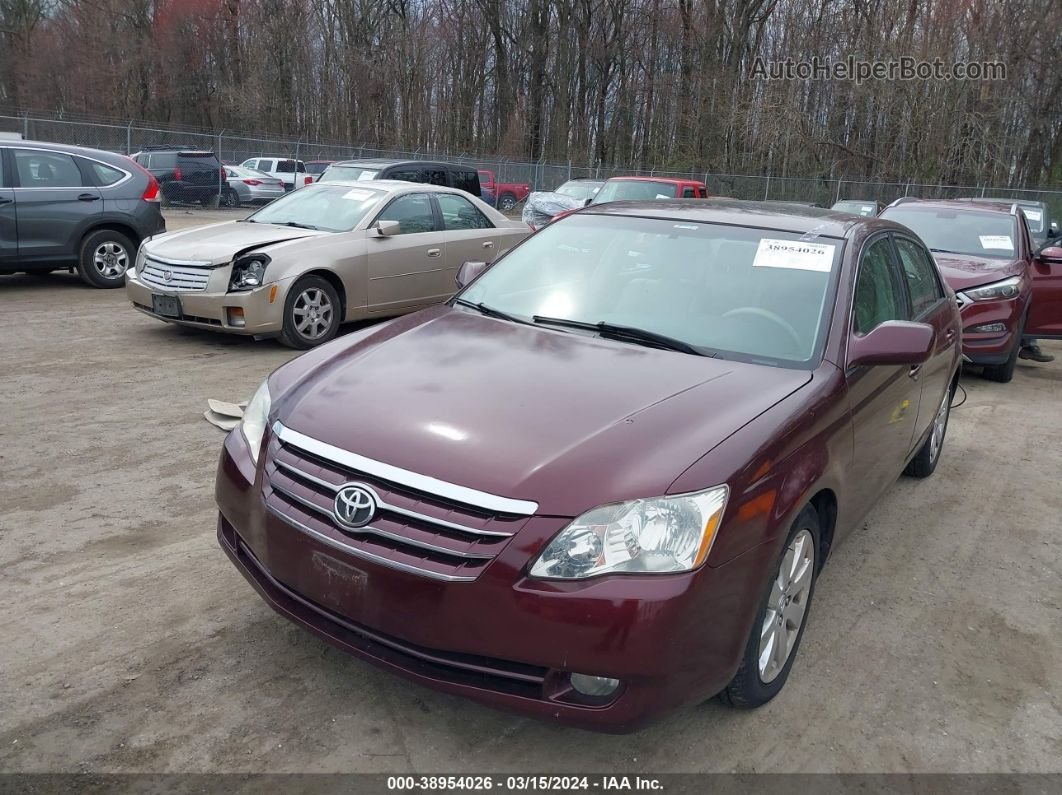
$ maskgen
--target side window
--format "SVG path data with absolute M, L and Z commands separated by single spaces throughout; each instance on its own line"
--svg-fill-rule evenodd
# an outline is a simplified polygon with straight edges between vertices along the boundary
M 424 181 L 429 184 L 443 186 L 448 186 L 446 170 L 435 167 L 429 167 L 425 169 L 425 177 Z
M 400 225 L 399 234 L 411 234 L 435 231 L 434 217 L 429 196 L 425 194 L 407 194 L 397 198 L 377 217 L 376 221 L 398 221 Z
M 697 190 L 692 187 L 684 187 L 682 194 L 682 198 L 697 198 Z
M 281 160 L 277 162 L 277 173 L 295 173 L 295 162 L 291 160 Z
M 395 169 L 388 173 L 386 178 L 403 181 L 421 183 L 425 182 L 422 172 L 418 169 L 413 168 Z
M 306 171 L 305 163 L 302 161 L 297 161 L 296 165 L 296 169 L 298 173 L 305 173 Z
M 480 196 L 480 185 L 477 173 L 474 171 L 469 171 L 458 170 L 452 172 L 454 187 L 476 196 Z
M 888 239 L 883 237 L 872 242 L 863 252 L 856 281 L 853 312 L 854 331 L 862 336 L 883 322 L 890 320 L 907 320 L 906 296 L 891 261 Z
M 256 167 L 261 171 L 271 172 L 275 170 L 275 161 L 268 159 L 261 159 L 257 162 L 260 164 Z
M 936 275 L 936 266 L 919 246 L 912 241 L 901 237 L 894 237 L 907 283 L 912 305 L 912 314 L 917 317 L 935 304 L 944 294 Z
M 95 181 L 98 186 L 107 186 L 112 185 L 124 178 L 127 175 L 122 171 L 118 169 L 96 161 L 82 161 L 87 162 L 93 174 Z
M 483 229 L 493 228 L 493 224 L 470 202 L 463 197 L 452 194 L 439 193 L 437 198 L 443 219 L 443 229 L 450 230 Z
M 83 181 L 81 173 L 72 157 L 64 153 L 14 149 L 13 152 L 21 186 L 25 188 L 62 188 L 83 187 Z

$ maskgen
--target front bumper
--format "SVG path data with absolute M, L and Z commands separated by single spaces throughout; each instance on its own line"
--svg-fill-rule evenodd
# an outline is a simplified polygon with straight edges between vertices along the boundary
M 206 288 L 202 291 L 174 291 L 148 285 L 131 269 L 126 275 L 126 293 L 135 308 L 145 314 L 168 323 L 242 335 L 268 336 L 278 334 L 282 329 L 284 303 L 290 280 L 284 280 L 249 291 L 232 293 L 226 292 L 231 267 L 223 266 L 213 270 Z M 177 318 L 156 314 L 152 308 L 152 294 L 174 296 L 180 301 L 181 316 Z M 239 321 L 240 314 L 232 310 L 242 310 L 242 326 Z
M 569 520 L 556 517 L 533 517 L 473 582 L 442 582 L 343 553 L 335 544 L 324 544 L 265 508 L 262 480 L 264 468 L 254 468 L 239 429 L 227 437 L 217 473 L 218 543 L 244 576 L 274 610 L 345 652 L 421 684 L 495 707 L 549 721 L 615 733 L 634 730 L 675 706 L 702 701 L 720 691 L 736 672 L 775 550 L 764 544 L 720 567 L 682 575 L 605 577 L 577 582 L 534 581 L 524 576 L 524 567 L 540 546 Z M 572 691 L 567 679 L 572 672 L 617 678 L 624 684 L 610 699 L 595 702 Z
M 960 310 L 963 343 L 962 350 L 964 361 L 978 365 L 998 365 L 1006 363 L 1019 343 L 1029 300 L 1029 294 L 1027 290 L 1012 300 L 972 301 L 964 304 Z M 987 332 L 975 330 L 981 327 L 995 323 L 1003 324 L 1004 330 Z

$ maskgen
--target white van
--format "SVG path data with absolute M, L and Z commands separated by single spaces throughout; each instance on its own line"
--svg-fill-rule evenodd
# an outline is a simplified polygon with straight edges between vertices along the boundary
M 314 183 L 315 175 L 307 173 L 304 161 L 271 156 L 251 158 L 239 164 L 243 167 L 258 170 L 278 179 L 284 183 L 285 192 Z

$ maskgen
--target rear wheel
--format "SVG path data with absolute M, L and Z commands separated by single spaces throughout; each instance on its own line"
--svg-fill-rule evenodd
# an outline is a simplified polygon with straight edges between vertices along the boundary
M 926 478 L 934 472 L 941 454 L 950 414 L 950 407 L 954 390 L 949 386 L 934 418 L 930 434 L 919 451 L 904 470 L 904 474 L 918 478 Z
M 497 205 L 499 210 L 506 212 L 510 211 L 516 206 L 517 202 L 516 197 L 510 193 L 505 193 L 499 197 Z
M 295 349 L 307 349 L 331 340 L 337 334 L 341 319 L 341 304 L 337 291 L 329 282 L 318 276 L 307 276 L 298 280 L 289 292 L 285 304 L 283 324 L 280 340 L 284 344 Z
M 230 188 L 226 188 L 222 201 L 223 206 L 227 208 L 239 208 L 241 205 L 241 201 L 238 192 L 234 189 Z
M 719 697 L 725 705 L 740 708 L 753 708 L 765 704 L 780 692 L 788 677 L 805 628 L 817 572 L 820 530 L 818 513 L 809 505 L 802 510 L 792 525 L 779 561 L 771 574 L 738 671 Z
M 86 236 L 82 242 L 79 257 L 78 272 L 83 281 L 96 288 L 115 288 L 124 286 L 126 270 L 132 266 L 135 253 L 135 246 L 127 236 L 114 230 L 105 229 L 94 232 Z

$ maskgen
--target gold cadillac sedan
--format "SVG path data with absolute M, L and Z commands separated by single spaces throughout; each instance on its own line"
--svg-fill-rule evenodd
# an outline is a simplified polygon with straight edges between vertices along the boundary
M 136 309 L 166 322 L 224 332 L 264 337 L 279 336 L 283 343 L 295 348 L 309 348 L 334 338 L 342 322 L 404 314 L 448 299 L 456 290 L 456 272 L 465 261 L 492 261 L 531 233 L 527 224 L 509 219 L 471 195 L 452 188 L 396 181 L 317 183 L 283 196 L 245 219 L 160 235 L 145 240 L 126 279 L 127 294 Z

